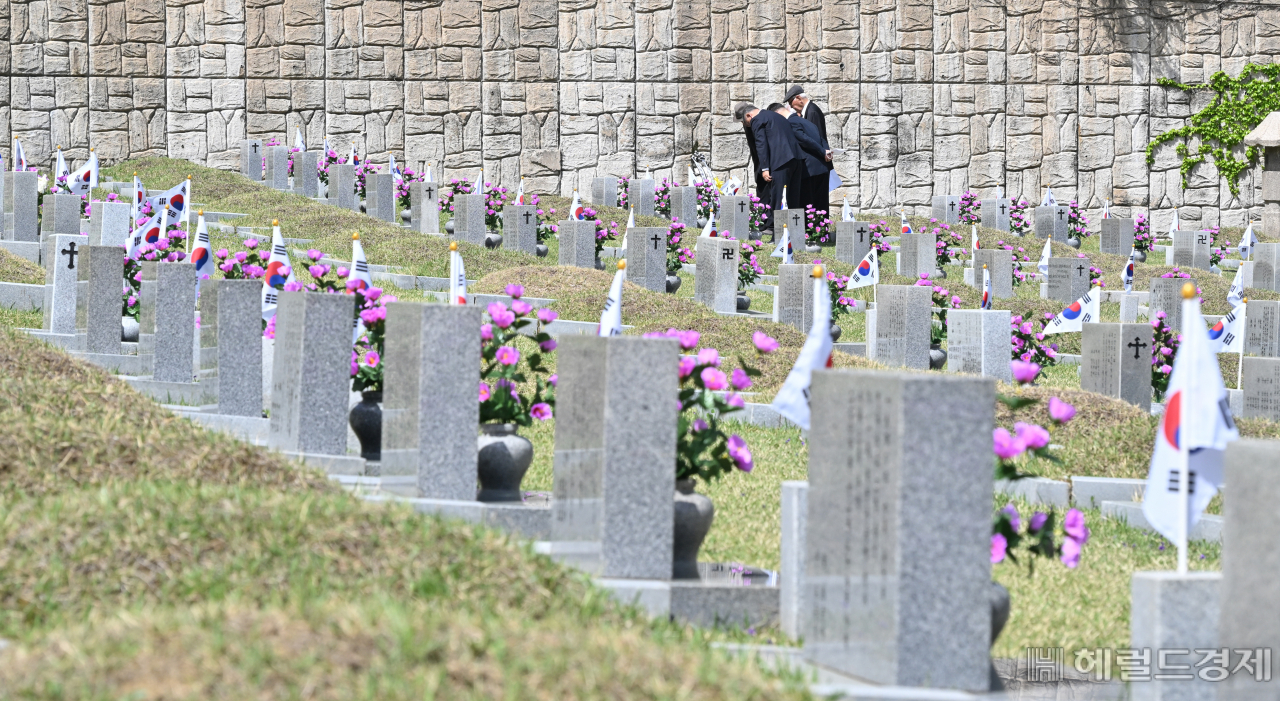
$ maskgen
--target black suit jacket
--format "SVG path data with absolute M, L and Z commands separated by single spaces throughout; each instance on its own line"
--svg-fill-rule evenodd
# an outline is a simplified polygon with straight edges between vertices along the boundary
M 821 140 L 817 128 L 812 124 L 797 114 L 792 114 L 787 120 L 801 149 L 801 155 L 805 164 L 806 174 L 810 177 L 825 175 L 830 169 L 825 160 L 825 153 L 827 149 L 825 141 Z
M 805 112 L 804 119 L 815 125 L 820 135 L 822 142 L 829 143 L 825 118 L 825 113 L 814 103 L 810 101 Z
M 794 160 L 800 158 L 801 150 L 786 119 L 776 113 L 762 109 L 752 118 L 750 126 L 754 133 L 755 147 L 758 158 L 758 171 L 766 170 L 775 171 L 785 168 Z
M 749 149 L 750 157 L 752 164 L 752 170 L 757 190 L 757 192 L 761 191 L 765 184 L 765 182 L 760 174 L 761 170 L 759 157 L 757 153 L 754 134 L 749 126 L 744 124 L 744 132 L 746 136 L 746 142 Z M 747 184 L 748 183 L 744 183 L 744 188 Z

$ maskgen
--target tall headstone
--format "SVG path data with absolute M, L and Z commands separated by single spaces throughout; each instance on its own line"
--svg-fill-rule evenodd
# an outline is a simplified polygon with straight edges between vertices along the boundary
M 199 339 L 197 362 L 199 370 L 218 368 L 218 294 L 219 290 L 216 280 L 209 277 L 209 272 L 202 273 L 197 269 L 196 274 L 197 280 L 196 299 L 199 323 L 196 333 Z
M 82 212 L 82 200 L 80 196 L 72 194 L 46 194 L 42 208 L 41 227 L 42 236 L 48 236 L 52 234 L 63 234 L 76 235 L 80 233 L 80 216 Z
M 959 196 L 933 196 L 931 202 L 931 217 L 941 223 L 945 223 L 954 224 L 959 222 Z
M 570 335 L 562 338 L 557 348 L 558 374 L 553 467 L 553 487 L 551 541 L 600 541 L 603 512 L 604 409 L 606 394 L 606 355 L 609 339 L 586 335 Z
M 720 208 L 717 214 L 717 227 L 722 234 L 730 235 L 741 241 L 745 241 L 753 237 L 750 224 L 751 216 L 751 206 L 750 199 L 745 196 L 721 196 L 720 201 Z
M 280 450 L 309 454 L 346 455 L 350 384 L 351 336 L 354 302 L 351 296 L 297 291 L 279 292 L 273 358 L 270 421 L 268 446 Z
M 1181 318 L 1182 302 L 1181 289 L 1185 283 L 1196 284 L 1196 280 L 1192 278 L 1151 278 L 1149 289 L 1148 308 L 1148 318 L 1155 321 L 1157 313 L 1164 312 L 1166 316 L 1165 322 L 1173 330 L 1181 330 Z
M 153 378 L 157 381 L 191 383 L 195 376 L 193 350 L 195 343 L 196 280 L 195 265 L 190 263 L 162 263 L 157 264 L 155 316 L 155 336 Z
M 603 508 L 602 543 L 603 577 L 670 579 L 673 566 L 674 508 L 678 392 L 678 343 L 672 339 L 648 339 L 626 336 L 609 338 L 607 347 L 603 432 Z
M 480 381 L 480 338 L 477 332 L 483 320 L 481 307 L 398 302 L 387 305 L 384 381 L 384 437 L 381 472 L 384 484 L 414 489 L 419 497 L 473 502 L 477 494 L 477 432 L 480 418 L 476 392 Z
M 1179 230 L 1173 232 L 1173 265 L 1180 267 L 1192 267 L 1209 270 L 1211 266 L 1210 259 L 1210 232 L 1205 230 Z
M 261 312 L 261 282 L 249 279 L 208 281 L 203 283 L 217 288 L 217 304 L 218 413 L 230 415 L 260 417 L 263 409 L 263 378 Z
M 573 266 L 587 268 L 594 268 L 596 259 L 595 239 L 596 235 L 595 222 L 590 220 L 571 220 L 562 220 L 559 225 L 559 265 Z
M 1242 358 L 1241 385 L 1243 392 L 1243 417 L 1248 418 L 1264 418 L 1274 421 L 1280 421 L 1280 358 L 1266 358 L 1246 356 Z
M 899 247 L 897 259 L 897 271 L 899 275 L 915 278 L 921 275 L 931 275 L 937 270 L 936 257 L 937 235 L 931 231 L 919 233 L 901 234 L 899 240 Z
M 1150 408 L 1152 389 L 1151 381 L 1152 329 L 1149 324 L 1127 323 L 1087 323 L 1082 326 L 1080 380 L 1082 389 L 1121 399 L 1146 411 Z
M 410 184 L 411 195 L 413 228 L 422 233 L 440 233 L 439 208 L 439 190 L 436 182 L 414 182 Z
M 839 222 L 835 223 L 836 233 L 836 260 L 855 266 L 869 253 L 871 242 L 870 223 L 861 221 Z
M 619 180 L 615 177 L 607 176 L 593 178 L 591 184 L 591 202 L 599 206 L 618 207 L 618 202 Z
M 1009 231 L 1010 227 L 1011 199 L 1006 198 L 982 200 L 980 204 L 981 223 L 983 227 L 996 229 L 1002 231 Z
M 882 284 L 878 286 L 876 308 L 868 311 L 866 321 L 867 357 L 886 364 L 924 370 L 929 368 L 932 316 L 932 292 L 930 287 L 913 285 L 907 286 Z
M 152 354 L 154 350 L 155 334 L 155 322 L 157 295 L 156 289 L 157 283 L 157 269 L 158 263 L 153 261 L 140 261 L 139 266 L 138 311 L 139 334 L 138 343 L 138 354 Z
M 778 577 L 779 591 L 779 623 L 784 634 L 793 639 L 802 639 L 806 636 L 802 618 L 803 602 L 804 563 L 807 535 L 808 497 L 808 481 L 783 481 L 781 488 L 781 508 L 780 569 Z
M 981 270 L 985 264 L 990 274 L 992 289 L 992 294 L 995 299 L 1006 299 L 1014 296 L 1013 283 L 1013 252 L 1002 249 L 980 249 L 974 253 L 974 285 L 981 290 L 983 283 Z
M 39 240 L 38 215 L 37 173 L 32 171 L 6 172 L 6 183 L 12 182 L 12 188 L 6 187 L 5 191 L 6 203 L 12 197 L 12 207 L 6 206 L 6 211 L 12 213 L 13 221 L 11 229 L 6 225 L 6 231 L 12 231 L 12 240 L 18 241 L 35 242 Z
M 98 245 L 122 247 L 126 245 L 130 229 L 131 205 L 126 202 L 93 202 L 90 219 L 89 240 L 90 245 Z
M 882 684 L 984 691 L 989 689 L 991 631 L 990 562 L 992 471 L 990 436 L 994 423 L 995 383 L 990 379 L 943 375 L 818 370 L 812 379 L 808 522 L 823 526 L 807 529 L 804 581 L 805 657 L 832 670 Z
M 653 292 L 665 292 L 666 284 L 667 240 L 668 230 L 660 227 L 636 227 L 629 232 L 627 238 L 627 249 L 625 253 L 627 261 L 627 280 Z
M 485 195 L 456 195 L 453 202 L 454 212 L 454 236 L 460 240 L 480 246 L 484 245 L 487 232 L 487 225 L 485 219 Z
M 1216 647 L 1231 650 L 1231 658 L 1226 661 L 1235 672 L 1219 685 L 1218 698 L 1234 701 L 1268 701 L 1277 697 L 1273 656 L 1280 645 L 1280 564 L 1280 488 L 1280 451 L 1275 441 L 1239 440 L 1228 445 L 1224 462 L 1224 482 L 1229 485 L 1230 497 L 1224 504 L 1221 602 Z M 1245 653 L 1253 657 L 1251 665 L 1240 668 Z M 1264 671 L 1263 655 L 1266 659 L 1266 681 L 1260 681 Z
M 85 237 L 74 235 L 52 235 L 45 238 L 43 256 L 45 271 L 45 294 L 43 308 L 43 330 L 56 334 L 76 334 L 76 321 L 77 283 L 80 267 L 84 264 L 83 255 L 87 247 Z
M 1066 242 L 1068 235 L 1068 220 L 1070 207 L 1062 205 L 1050 205 L 1048 206 L 1037 206 L 1034 210 L 1035 235 L 1040 239 L 1051 238 L 1056 241 Z
M 628 203 L 634 205 L 638 216 L 655 216 L 655 181 L 651 178 L 631 180 L 628 186 Z
M 319 197 L 318 163 L 322 155 L 320 151 L 302 151 L 294 154 L 295 161 L 294 174 L 294 193 L 310 198 Z
M 1007 310 L 955 310 L 948 312 L 948 346 L 947 371 L 987 376 L 1012 383 L 1010 354 L 1011 342 L 1011 312 Z
M 266 148 L 266 162 L 265 183 L 271 188 L 284 191 L 289 189 L 288 173 L 289 151 L 286 146 L 271 146 Z
M 520 251 L 532 255 L 536 253 L 538 220 L 536 212 L 538 207 L 531 205 L 522 205 L 506 204 L 503 209 L 503 229 L 502 248 Z
M 370 215 L 387 222 L 396 223 L 396 187 L 393 174 L 388 173 L 375 173 L 367 176 L 367 182 L 376 183 L 371 198 L 366 196 L 366 204 Z M 367 205 L 372 198 L 373 206 Z
M 1120 323 L 1135 323 L 1137 319 L 1138 305 L 1139 298 L 1137 294 L 1131 293 L 1122 293 L 1120 300 Z
M 692 186 L 674 187 L 669 189 L 671 218 L 685 224 L 691 228 L 698 226 L 698 205 L 697 188 Z
M 86 352 L 98 354 L 121 354 L 122 289 L 123 271 L 123 251 L 115 246 L 87 246 L 87 260 L 83 263 L 87 268 L 88 283 L 85 304 Z
M 247 139 L 241 141 L 240 160 L 240 173 L 254 182 L 260 182 L 264 179 L 263 156 L 263 150 L 262 141 L 257 139 Z
M 1280 357 L 1280 301 L 1264 300 L 1251 300 L 1246 304 L 1244 352 L 1249 355 L 1264 357 Z
M 1129 685 L 1132 701 L 1215 701 L 1220 683 L 1198 676 L 1196 666 L 1205 657 L 1202 651 L 1217 647 L 1222 574 L 1218 572 L 1195 572 L 1150 571 L 1134 572 L 1131 578 L 1130 649 L 1151 651 L 1153 677 Z
M 1088 292 L 1090 288 L 1090 260 L 1086 258 L 1065 257 L 1063 258 L 1050 258 L 1047 283 L 1047 295 L 1049 299 L 1070 303 L 1078 299 Z
M 797 251 L 806 244 L 806 211 L 802 209 L 782 209 L 774 217 L 776 236 L 781 236 L 781 226 L 785 224 L 793 247 Z
M 1259 243 L 1254 246 L 1251 255 L 1253 266 L 1253 282 L 1251 286 L 1260 289 L 1277 290 L 1278 274 L 1280 270 L 1280 243 Z
M 1100 248 L 1102 253 L 1128 256 L 1132 250 L 1135 232 L 1135 220 L 1128 218 L 1109 218 L 1101 220 Z
M 803 334 L 807 334 L 811 327 L 814 303 L 814 291 L 812 274 L 813 266 L 806 264 L 780 264 L 778 268 L 777 317 L 776 322 L 791 326 Z
M 355 193 L 355 178 L 354 165 L 349 164 L 335 164 L 330 166 L 328 196 L 330 202 L 340 208 L 358 212 L 360 203 Z
M 711 246 L 712 260 L 710 261 L 715 271 L 710 293 L 704 302 L 714 311 L 720 313 L 736 313 L 736 300 L 741 252 L 738 240 L 714 237 Z M 703 266 L 699 265 L 697 269 L 701 271 Z

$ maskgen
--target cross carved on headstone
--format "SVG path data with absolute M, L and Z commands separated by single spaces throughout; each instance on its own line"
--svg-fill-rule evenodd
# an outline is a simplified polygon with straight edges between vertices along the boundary
M 746 204 L 747 204 L 745 200 L 740 200 L 738 204 L 740 213 L 745 213 Z
M 68 248 L 61 251 L 61 253 L 68 256 L 68 269 L 75 269 L 75 258 L 79 253 L 76 242 L 73 241 L 68 244 Z
M 1149 344 L 1140 343 L 1140 337 L 1136 335 L 1134 341 L 1126 346 L 1134 349 L 1134 360 L 1140 359 L 1140 350 L 1147 347 Z
M 523 215 L 525 222 L 526 225 L 529 224 L 532 213 L 529 211 L 524 211 Z
M 793 214 L 793 226 L 798 228 L 799 226 L 800 215 L 797 213 L 798 214 Z
M 663 237 L 659 234 L 655 233 L 651 239 L 654 245 L 654 250 L 658 250 L 659 246 L 662 241 Z
M 434 190 L 432 187 L 428 185 L 426 189 L 426 197 L 429 199 L 433 197 Z
M 1005 210 L 1006 208 L 1004 204 L 1002 203 L 999 208 L 1000 210 L 1000 214 L 1003 215 L 1005 214 Z
M 956 206 L 956 202 L 952 200 L 949 204 L 950 209 L 954 212 Z
M 252 142 L 251 145 L 252 150 L 254 154 L 258 154 L 259 144 L 256 142 Z
M 1062 220 L 1063 214 L 1064 216 L 1065 211 L 1061 209 L 1059 209 L 1057 213 L 1058 213 L 1058 218 Z
M 1079 265 L 1077 269 L 1078 273 L 1078 276 L 1083 276 L 1084 267 L 1081 263 L 1081 265 Z

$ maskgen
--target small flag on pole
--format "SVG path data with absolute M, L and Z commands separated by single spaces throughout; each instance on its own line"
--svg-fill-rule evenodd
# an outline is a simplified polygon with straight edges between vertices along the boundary
M 98 186 L 99 170 L 99 162 L 95 151 L 91 149 L 89 158 L 83 166 L 70 175 L 66 181 L 66 185 L 72 194 L 83 196 L 88 195 L 94 187 Z M 175 222 L 178 217 L 171 217 Z
M 368 262 L 358 232 L 354 232 L 352 236 L 352 266 L 349 275 L 347 293 L 352 294 L 357 290 L 364 291 L 373 286 Z M 368 330 L 358 315 L 353 320 L 353 329 L 352 346 Z
M 465 305 L 467 301 L 467 290 L 465 269 L 461 255 L 459 251 L 457 242 L 453 240 L 450 244 L 450 278 L 449 305 Z
M 787 186 L 784 184 L 783 191 L 780 205 L 780 209 L 788 209 L 787 198 Z
M 55 182 L 60 178 L 64 178 L 69 181 L 70 171 L 60 145 L 56 147 L 56 160 L 53 174 Z
M 574 195 L 570 209 L 570 216 L 576 220 L 584 220 L 585 218 L 584 208 L 581 204 L 580 197 L 578 192 L 575 188 Z
M 1110 208 L 1110 199 L 1104 199 L 1104 205 L 1103 210 L 1101 214 L 1101 219 L 1111 219 Z
M 1242 236 L 1239 248 L 1239 254 L 1243 260 L 1248 260 L 1251 254 L 1252 249 L 1258 242 L 1255 233 L 1254 234 L 1251 218 L 1246 229 Z
M 263 315 L 264 320 L 269 320 L 274 317 L 278 306 L 278 294 L 285 284 L 296 280 L 291 266 L 287 248 L 280 230 L 278 220 L 273 220 L 272 247 L 264 277 L 262 297 Z
M 787 226 L 784 222 L 782 236 L 774 250 L 769 257 L 778 257 L 783 258 L 783 264 L 794 264 L 792 247 L 788 231 Z
M 209 278 L 213 269 L 210 240 L 205 219 L 201 209 L 198 214 L 198 218 L 194 245 L 188 262 L 195 264 L 196 280 L 196 292 L 199 297 L 201 281 Z
M 855 268 L 846 285 L 846 289 L 852 289 L 879 284 L 879 267 L 877 250 L 873 247 Z
M 1246 303 L 1242 300 L 1226 315 L 1209 328 L 1208 335 L 1210 348 L 1213 353 L 1241 352 L 1243 347 L 1243 339 L 1246 323 Z
M 1242 303 L 1244 298 L 1244 270 L 1242 265 L 1237 269 L 1227 295 L 1228 304 L 1234 308 Z
M 1044 197 L 1040 206 L 1052 206 L 1057 204 L 1056 200 L 1052 194 L 1051 187 L 1046 186 L 1046 191 Z
M 814 300 L 813 321 L 805 342 L 793 367 L 771 405 L 779 414 L 806 430 L 810 428 L 810 413 L 809 398 L 813 370 L 831 367 L 832 342 L 830 325 L 831 303 L 829 290 L 822 266 L 815 265 L 813 269 Z
M 296 127 L 295 132 L 295 139 L 294 148 L 298 151 L 305 151 L 306 147 L 302 132 L 300 127 Z
M 842 201 L 842 221 L 847 222 L 853 221 L 853 215 L 846 195 Z
M 1170 238 L 1172 238 L 1174 232 L 1180 230 L 1180 220 L 1177 208 L 1174 208 L 1169 233 Z
M 1132 292 L 1133 281 L 1135 273 L 1134 269 L 1136 261 L 1136 248 L 1133 248 L 1124 269 L 1122 273 L 1122 279 L 1125 292 Z
M 625 277 L 626 260 L 622 259 L 617 262 L 617 269 L 608 294 L 597 331 L 598 336 L 603 337 L 618 336 L 622 334 L 622 294 Z
M 13 154 L 14 172 L 27 170 L 27 161 L 24 150 L 19 139 L 15 138 L 14 141 Z
M 525 205 L 524 186 L 524 178 L 522 177 L 515 197 L 514 204 L 519 205 Z
M 982 274 L 983 276 L 981 301 L 980 308 L 984 310 L 991 309 L 993 300 L 992 295 L 990 271 L 988 270 L 988 266 L 984 263 Z
M 905 208 L 900 206 L 899 210 L 901 223 L 901 234 L 910 234 L 914 233 L 905 215 Z
M 1042 332 L 1046 335 L 1068 332 L 1082 332 L 1083 323 L 1099 321 L 1099 306 L 1100 288 L 1095 287 L 1079 299 L 1069 305 L 1050 322 Z
M 1039 258 L 1037 269 L 1040 274 L 1047 275 L 1048 272 L 1049 262 L 1052 252 L 1051 248 L 1052 238 L 1046 240 L 1040 259 Z

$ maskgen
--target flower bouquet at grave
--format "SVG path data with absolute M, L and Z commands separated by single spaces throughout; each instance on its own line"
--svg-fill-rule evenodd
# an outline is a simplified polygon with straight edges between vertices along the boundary
M 753 232 L 760 232 L 764 224 L 766 215 L 771 206 L 763 202 L 760 198 L 753 194 L 748 194 L 750 205 L 749 230 Z
M 557 379 L 543 362 L 543 354 L 553 352 L 557 345 L 555 340 L 543 330 L 543 325 L 554 321 L 558 315 L 550 309 L 538 309 L 535 314 L 532 305 L 522 300 L 523 286 L 511 284 L 504 290 L 513 300 L 510 307 L 500 302 L 490 303 L 486 309 L 491 321 L 481 326 L 482 352 L 481 381 L 479 385 L 480 422 L 529 426 L 534 419 L 544 421 L 552 417 L 555 403 L 554 390 Z M 535 332 L 531 340 L 538 345 L 538 352 L 524 354 L 515 346 L 521 331 L 532 324 Z
M 825 210 L 817 210 L 811 205 L 806 205 L 805 214 L 805 245 L 821 245 L 831 239 L 833 224 Z
M 346 158 L 340 158 L 335 150 L 329 149 L 323 153 L 317 161 L 317 174 L 319 181 L 327 185 L 329 184 L 329 169 L 333 165 L 345 163 Z
M 1012 285 L 1015 287 L 1020 285 L 1028 279 L 1036 279 L 1036 272 L 1024 272 L 1024 264 L 1030 265 L 1039 263 L 1036 261 L 1032 261 L 1026 253 L 1025 248 L 1020 246 L 1015 248 L 1013 245 L 1007 243 L 1003 240 L 997 240 L 997 246 L 1012 253 Z
M 977 225 L 981 223 L 980 202 L 977 197 L 972 191 L 966 190 L 959 199 L 959 223 L 967 225 Z
M 1056 365 L 1058 348 L 1056 343 L 1044 343 L 1045 339 L 1044 328 L 1053 318 L 1054 314 L 1045 314 L 1046 318 L 1040 321 L 1041 327 L 1040 331 L 1036 331 L 1032 322 L 1019 315 L 1011 316 L 1011 352 L 1012 360 L 1035 364 L 1039 367 L 1044 367 Z
M 840 276 L 828 270 L 826 277 L 830 297 L 833 301 L 831 313 L 830 323 L 834 324 L 843 316 L 849 313 L 849 307 L 855 304 L 856 300 L 843 295 L 849 280 L 848 276 Z M 811 262 L 816 266 L 823 265 L 822 259 L 815 259 Z
M 1072 508 L 1064 515 L 1061 542 L 1056 542 L 1055 512 L 1036 512 L 1028 521 L 1025 530 L 1016 507 L 1010 503 L 996 512 L 992 528 L 990 560 L 994 565 L 1007 559 L 1018 565 L 1018 552 L 1025 552 L 1029 575 L 1034 572 L 1034 557 L 1057 558 L 1068 568 L 1075 568 L 1079 563 L 1081 552 L 1090 535 L 1082 512 Z M 1019 463 L 1040 459 L 1061 463 L 1050 451 L 1051 432 L 1040 424 L 1016 421 L 1014 434 L 1002 427 L 993 429 L 993 451 L 996 457 L 995 479 L 1015 481 L 1032 476 L 1019 470 Z M 1063 426 L 1075 416 L 1075 407 L 1052 396 L 1047 407 L 1052 426 Z M 1033 362 L 1013 361 L 1012 366 L 1013 376 L 1019 386 L 1032 383 L 1040 373 L 1040 366 Z M 1008 407 L 1016 417 L 1020 411 L 1036 405 L 1040 400 L 1017 395 L 999 394 L 997 400 Z
M 539 196 L 535 194 L 530 196 L 529 203 L 536 207 L 535 213 L 537 217 L 536 235 L 538 244 L 544 244 L 558 233 L 558 225 L 554 224 L 556 211 L 554 208 L 549 208 L 545 211 L 541 208 Z
M 887 221 L 881 220 L 869 226 L 871 241 L 871 247 L 881 255 L 891 252 L 891 245 L 884 240 L 888 237 L 898 234 L 889 228 Z
M 451 178 L 449 183 L 440 188 L 439 194 L 441 211 L 447 211 L 451 213 L 454 211 L 454 200 L 457 195 L 467 195 L 472 194 L 472 183 L 466 180 L 460 180 L 456 178 Z
M 597 259 L 603 248 L 606 241 L 616 240 L 618 237 L 618 223 L 610 221 L 607 227 L 602 220 L 598 219 L 596 210 L 590 207 L 585 207 L 583 211 L 585 220 L 594 220 L 595 230 L 595 250 Z
M 1151 383 L 1156 401 L 1162 401 L 1170 383 L 1172 368 L 1181 339 L 1180 334 L 1175 333 L 1165 322 L 1167 316 L 1164 311 L 1157 311 L 1155 317 L 1150 321 L 1153 331 L 1153 345 L 1151 365 Z
M 244 250 L 232 254 L 225 247 L 214 252 L 214 257 L 218 260 L 217 267 L 223 274 L 224 279 L 258 279 L 264 277 L 269 251 L 259 250 L 260 242 L 256 239 L 251 238 L 243 241 Z M 283 274 L 287 277 L 287 272 Z
M 936 310 L 932 313 L 939 319 L 939 325 L 931 325 L 931 343 L 937 345 L 947 337 L 947 309 L 958 309 L 962 302 L 960 296 L 952 296 L 948 298 L 949 290 L 933 284 L 928 278 L 927 274 L 920 274 L 914 286 L 924 286 L 931 287 L 932 295 L 932 307 Z M 841 305 L 833 305 L 833 316 L 835 307 Z
M 964 243 L 959 232 L 952 230 L 949 224 L 942 223 L 940 227 L 935 226 L 932 231 L 936 237 L 936 269 L 942 270 L 944 265 L 951 263 L 953 259 L 951 250 L 953 246 L 958 247 Z M 957 255 L 962 256 L 967 255 L 967 249 L 960 248 Z M 931 224 L 937 224 L 936 219 L 930 219 Z
M 670 190 L 675 184 L 664 177 L 660 183 L 655 185 L 654 195 L 655 205 L 654 211 L 656 216 L 670 217 Z
M 1153 238 L 1151 234 L 1149 218 L 1143 214 L 1138 214 L 1135 216 L 1133 245 L 1135 250 L 1144 252 L 1148 252 L 1152 250 L 1153 242 Z
M 280 142 L 274 137 L 272 137 L 263 143 L 262 152 L 262 172 L 266 174 L 267 166 L 267 148 L 281 145 Z
M 709 182 L 704 180 L 697 183 L 695 187 L 698 205 L 697 210 L 699 219 L 705 220 L 710 218 L 712 212 L 718 211 L 719 203 L 719 190 L 714 182 Z
M 1210 266 L 1217 266 L 1225 256 L 1229 254 L 1231 250 L 1231 242 L 1222 235 L 1219 227 L 1213 226 L 1208 229 L 1210 233 Z
M 629 198 L 629 189 L 630 179 L 625 176 L 618 176 L 618 206 L 625 211 L 629 208 L 630 201 Z
M 294 147 L 290 147 L 289 150 L 287 173 L 289 177 L 294 177 L 294 160 L 295 162 L 294 154 L 299 153 L 301 149 Z
M 418 182 L 423 180 L 423 176 L 409 168 L 404 168 L 401 173 L 402 177 L 399 181 L 395 183 L 396 193 L 397 200 L 402 210 L 407 210 L 411 208 L 412 204 L 412 200 L 410 186 L 412 182 Z
M 1033 232 L 1034 224 L 1029 211 L 1031 208 L 1028 202 L 1024 199 L 1019 199 L 1011 202 L 1010 206 L 1009 225 L 1011 233 L 1016 236 L 1024 236 Z
M 758 261 L 757 253 L 764 248 L 764 243 L 760 241 L 748 240 L 743 242 L 742 241 L 738 281 L 738 289 L 744 291 L 757 282 L 764 272 Z
M 125 253 L 124 258 L 123 272 L 126 285 L 122 293 L 122 316 L 138 320 L 140 311 L 139 300 L 141 281 L 141 266 L 139 262 Z
M 395 296 L 383 294 L 382 289 L 375 287 L 361 289 L 357 288 L 351 289 L 356 298 L 355 308 L 364 330 L 352 351 L 351 365 L 352 391 L 364 392 L 368 391 L 381 392 L 383 388 L 383 366 L 380 362 L 385 351 L 385 334 L 386 304 L 397 301 Z
M 514 199 L 515 193 L 509 192 L 507 188 L 488 183 L 484 183 L 485 215 L 486 225 L 489 230 L 496 231 L 502 227 L 502 212 L 505 204 Z
M 682 264 L 695 263 L 695 254 L 690 248 L 682 246 L 682 240 L 687 228 L 685 224 L 674 220 L 668 227 L 666 269 L 667 275 L 676 275 L 680 272 Z
M 1090 236 L 1087 226 L 1090 222 L 1079 205 L 1077 200 L 1073 199 L 1069 204 L 1068 221 L 1068 237 L 1082 241 Z
M 368 176 L 375 173 L 381 169 L 380 166 L 367 162 L 359 164 L 355 168 L 355 191 L 358 197 L 364 198 L 366 194 L 366 181 Z

